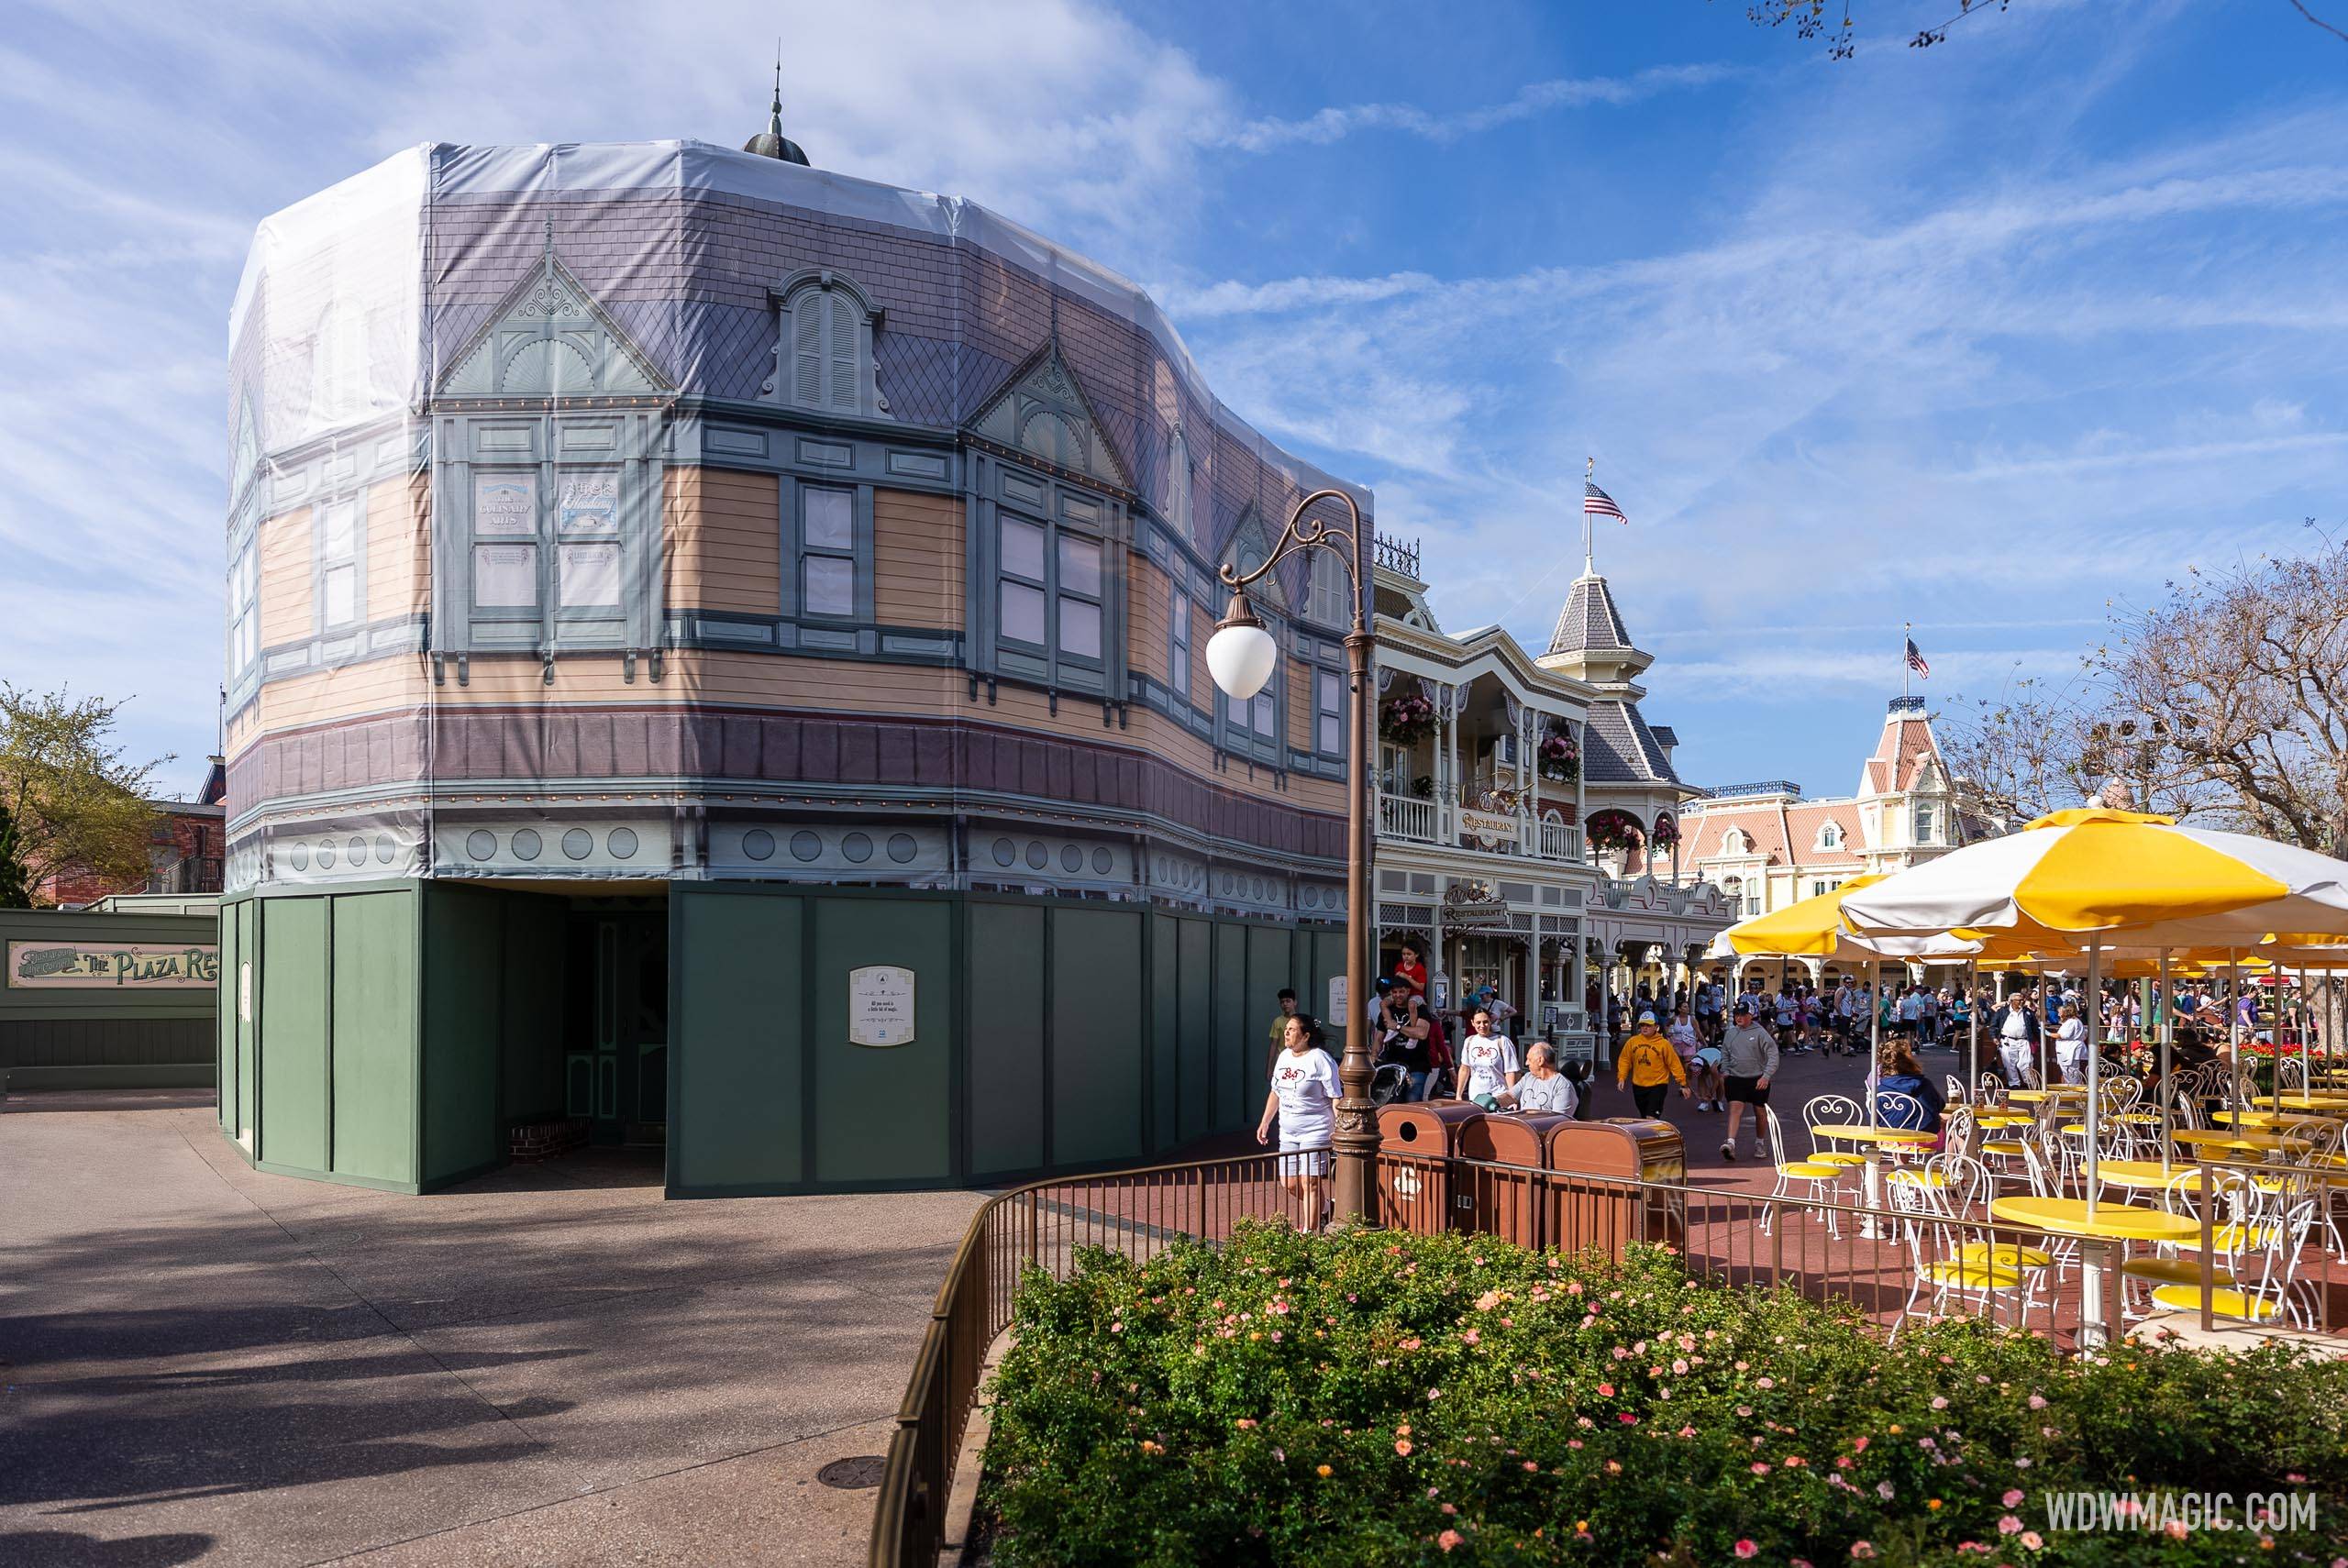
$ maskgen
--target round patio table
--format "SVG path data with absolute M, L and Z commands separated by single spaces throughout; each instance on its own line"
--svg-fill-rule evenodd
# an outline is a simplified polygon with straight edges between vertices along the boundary
M 2308 1147 L 2306 1140 L 2271 1132 L 2206 1130 L 2177 1130 L 2170 1135 L 2175 1142 L 2192 1147 L 2207 1147 L 2245 1152 L 2269 1153 Z
M 1813 1137 L 1869 1144 L 1866 1163 L 1862 1168 L 1865 1206 L 1871 1210 L 1880 1208 L 1883 1200 L 1880 1151 L 1885 1147 L 1910 1148 L 1931 1144 L 1938 1136 L 1938 1132 L 1863 1124 L 1823 1124 L 1811 1128 Z M 1859 1235 L 1872 1238 L 1878 1233 L 1872 1212 L 1861 1220 Z
M 2317 1093 L 2283 1096 L 2253 1096 L 2253 1103 L 2263 1108 L 2297 1110 L 2321 1112 L 2348 1113 L 2348 1094 L 2333 1093 Z
M 2186 1177 L 2187 1186 L 2198 1187 L 2201 1176 L 2198 1166 L 2189 1163 L 2175 1162 L 2165 1169 L 2158 1160 L 2114 1159 L 2099 1161 L 2098 1170 L 2100 1183 L 2132 1189 L 2164 1190 L 2178 1176 Z M 2254 1176 L 2254 1185 L 2266 1191 L 2280 1190 L 2282 1180 L 2274 1176 Z M 2099 1205 L 2099 1214 L 2104 1206 Z
M 1988 1207 L 1991 1218 L 2005 1222 L 2081 1238 L 2105 1255 L 2123 1249 L 2127 1242 L 2176 1242 L 2199 1234 L 2198 1220 L 2125 1202 L 2098 1202 L 2091 1216 L 2086 1199 L 2019 1195 L 1993 1199 Z M 2117 1261 L 2105 1256 L 2082 1270 L 2081 1344 L 2099 1345 L 2109 1341 L 2109 1328 L 2103 1321 L 2103 1277 L 2106 1262 Z
M 2085 1085 L 2054 1085 L 2038 1089 L 2020 1088 L 2008 1090 L 2004 1098 L 2010 1100 L 2032 1104 L 2042 1103 L 2051 1099 L 2085 1098 L 2088 1092 Z
M 2238 1128 L 2263 1130 L 2291 1126 L 2310 1120 L 2323 1121 L 2335 1119 L 2348 1112 L 2328 1110 L 2238 1111 L 2221 1109 L 2211 1113 L 2213 1120 L 2223 1121 Z

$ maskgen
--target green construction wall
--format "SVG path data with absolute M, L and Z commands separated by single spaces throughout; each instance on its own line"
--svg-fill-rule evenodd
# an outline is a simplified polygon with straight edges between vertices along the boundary
M 670 886 L 667 1189 L 674 1196 L 988 1185 L 1046 1171 L 1143 1163 L 1201 1137 L 1252 1126 L 1263 1101 L 1268 1025 L 1284 985 L 1322 1007 L 1343 946 L 1337 933 L 1091 901 L 737 883 Z M 440 1187 L 501 1163 L 510 1124 L 561 1114 L 567 900 L 464 884 L 405 883 L 232 899 L 220 918 L 228 999 L 218 1033 L 223 1132 L 270 1170 L 416 1192 Z M 849 1042 L 849 973 L 873 964 L 903 966 L 916 975 L 914 1039 L 884 1049 Z M 234 1001 L 249 968 L 253 1006 L 248 1021 Z
M 1323 998 L 1344 945 L 1336 933 L 1125 906 L 1039 898 L 715 883 L 671 887 L 670 1191 L 673 1196 L 1002 1183 L 1041 1171 L 1141 1163 L 1202 1136 L 1252 1126 L 1265 1094 L 1266 1032 L 1282 986 Z M 848 971 L 884 963 L 916 973 L 915 1040 L 875 1049 L 847 1041 Z
M 331 1171 L 341 1176 L 403 1185 L 417 1181 L 415 1071 L 418 970 L 415 939 L 417 894 L 382 891 L 331 899 L 332 926 Z
M 217 1035 L 221 1127 L 263 1169 L 407 1191 L 430 1190 L 502 1163 L 508 1122 L 559 1114 L 563 900 L 464 885 L 407 882 L 359 889 L 248 895 L 224 902 L 220 921 L 225 998 Z M 252 1001 L 249 1019 L 238 1003 L 247 983 Z
M 216 987 L 144 990 L 127 986 L 59 988 L 15 986 L 0 974 L 0 1085 L 16 1091 L 51 1088 L 204 1087 L 218 1077 Z M 219 922 L 211 915 L 0 910 L 0 968 L 12 941 L 104 946 L 136 944 L 173 947 L 213 947 L 217 957 Z

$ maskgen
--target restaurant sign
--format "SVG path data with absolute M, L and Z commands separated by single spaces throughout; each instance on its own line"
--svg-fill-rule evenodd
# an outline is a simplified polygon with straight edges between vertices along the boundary
M 97 944 L 18 939 L 6 944 L 6 987 L 20 989 L 115 989 L 165 990 L 215 988 L 219 980 L 216 946 L 155 944 Z
M 1510 925 L 1512 913 L 1506 901 L 1497 896 L 1488 882 L 1464 879 L 1452 882 L 1445 891 L 1441 920 L 1446 932 L 1462 933 Z
M 1519 819 L 1513 815 L 1462 808 L 1456 815 L 1463 834 L 1488 846 L 1516 842 L 1520 834 Z

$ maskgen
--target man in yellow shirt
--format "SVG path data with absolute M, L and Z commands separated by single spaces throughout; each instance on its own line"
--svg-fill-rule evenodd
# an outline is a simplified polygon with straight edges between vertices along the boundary
M 1688 1094 L 1686 1074 L 1677 1051 L 1656 1027 L 1656 1014 L 1650 1010 L 1640 1012 L 1636 1028 L 1622 1048 L 1617 1064 L 1618 1087 L 1628 1081 L 1639 1116 L 1660 1117 L 1671 1082 L 1678 1082 L 1683 1099 Z

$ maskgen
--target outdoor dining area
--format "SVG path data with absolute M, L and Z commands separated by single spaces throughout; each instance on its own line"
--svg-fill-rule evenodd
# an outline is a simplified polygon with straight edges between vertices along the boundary
M 2153 979 L 2165 998 L 2189 975 L 2239 997 L 2254 977 L 2348 969 L 2348 863 L 2248 835 L 2181 826 L 2167 818 L 2095 807 L 2059 812 L 1895 876 L 1866 878 L 1724 931 L 1713 950 L 1719 956 L 1823 958 L 1900 976 L 1909 963 L 1966 966 L 1975 975 L 2083 977 L 2088 1034 L 2082 1082 L 2058 1082 L 2048 1054 L 2011 1067 L 1981 1041 L 1979 1008 L 1937 1095 L 1885 1087 L 1886 1060 L 1914 1062 L 1883 1040 L 1878 1016 L 1863 1093 L 1821 1095 L 1769 1116 L 1775 1184 L 1763 1228 L 1800 1221 L 1824 1230 L 1827 1246 L 1896 1249 L 1907 1290 L 1891 1327 L 1957 1313 L 2066 1332 L 2088 1348 L 2141 1326 L 2304 1335 L 2348 1330 L 2334 1271 L 2348 1263 L 2348 1080 L 2333 1039 L 2258 1042 L 2230 1006 L 2222 1047 L 2179 1055 L 2175 1009 L 2162 1009 L 2152 1039 L 2113 1038 L 2094 1004 L 2108 983 Z

